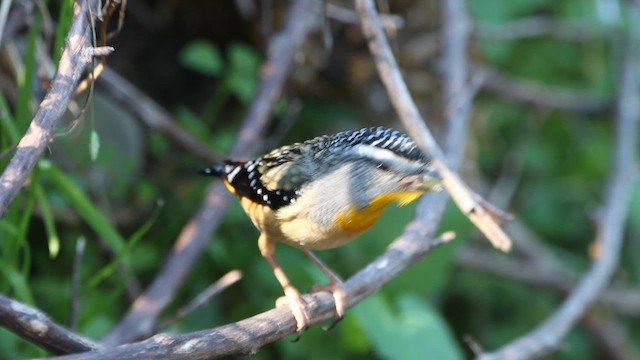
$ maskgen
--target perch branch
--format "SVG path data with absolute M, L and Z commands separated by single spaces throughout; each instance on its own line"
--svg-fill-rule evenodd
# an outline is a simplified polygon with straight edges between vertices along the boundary
M 576 287 L 555 313 L 534 330 L 506 345 L 494 352 L 482 354 L 478 358 L 482 360 L 503 359 L 529 359 L 555 351 L 566 334 L 596 300 L 606 286 L 618 265 L 623 236 L 623 230 L 636 172 L 636 163 L 635 154 L 638 143 L 638 122 L 640 115 L 637 68 L 639 64 L 636 44 L 629 41 L 625 44 L 624 54 L 618 79 L 618 93 L 616 127 L 617 142 L 613 161 L 614 165 L 605 196 L 602 214 L 599 220 L 598 243 L 601 252 L 591 268 L 582 278 Z
M 141 342 L 123 345 L 118 347 L 59 357 L 54 359 L 61 360 L 84 360 L 136 358 L 190 359 L 188 360 L 209 359 L 232 355 L 254 355 L 260 347 L 295 333 L 296 327 L 293 316 L 288 308 L 282 306 L 237 322 L 212 329 L 179 335 L 159 334 Z M 436 225 L 417 219 L 411 222 L 403 235 L 392 243 L 388 250 L 377 259 L 345 282 L 347 306 L 351 307 L 376 291 L 382 286 L 397 276 L 409 266 L 419 260 L 435 247 L 453 239 L 451 233 L 446 233 L 439 239 L 425 242 L 425 235 L 434 230 Z M 333 318 L 335 309 L 332 295 L 328 292 L 322 291 L 316 293 L 303 295 L 311 326 Z
M 19 143 L 14 154 L 5 170 L 0 177 L 0 218 L 4 216 L 9 206 L 27 179 L 44 149 L 50 142 L 73 94 L 76 85 L 95 52 L 91 46 L 90 21 L 88 7 L 97 2 L 87 0 L 74 3 L 74 11 L 73 20 L 65 42 L 65 47 L 60 60 L 58 70 L 47 93 L 33 119 L 26 133 Z
M 218 182 L 209 188 L 203 205 L 181 232 L 167 260 L 154 280 L 144 293 L 136 299 L 122 320 L 103 340 L 106 345 L 116 345 L 150 335 L 161 312 L 173 299 L 178 289 L 208 243 L 211 235 L 220 222 L 228 200 L 227 192 L 223 184 Z M 283 28 L 278 35 L 273 38 L 269 46 L 268 57 L 262 68 L 262 78 L 255 97 L 246 116 L 231 155 L 233 157 L 245 156 L 257 150 L 263 131 L 267 124 L 273 105 L 279 96 L 296 53 L 313 26 L 313 21 L 300 21 L 307 18 L 310 13 L 314 13 L 317 2 L 310 0 L 298 0 L 291 5 Z

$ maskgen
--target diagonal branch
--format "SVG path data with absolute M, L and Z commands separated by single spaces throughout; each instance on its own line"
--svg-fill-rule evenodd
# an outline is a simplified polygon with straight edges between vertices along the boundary
M 423 151 L 432 156 L 434 166 L 442 178 L 442 184 L 460 209 L 484 234 L 495 247 L 507 252 L 511 246 L 511 240 L 497 223 L 495 213 L 484 201 L 467 186 L 451 168 L 413 101 L 401 74 L 386 37 L 380 17 L 377 11 L 373 0 L 356 0 L 356 8 L 360 16 L 362 29 L 368 41 L 369 48 L 380 76 L 389 94 L 390 99 L 401 120 L 409 133 Z M 448 5 L 453 11 L 463 6 L 452 3 Z M 452 88 L 453 92 L 458 88 Z
M 229 197 L 223 184 L 218 181 L 209 188 L 202 206 L 181 232 L 167 260 L 154 280 L 140 297 L 136 299 L 122 320 L 103 340 L 108 345 L 115 345 L 150 335 L 160 314 L 171 301 L 209 241 L 211 236 L 221 221 Z M 246 116 L 232 153 L 234 157 L 248 154 L 256 150 L 268 121 L 273 106 L 280 94 L 296 53 L 315 23 L 311 21 L 300 21 L 309 18 L 309 14 L 313 14 L 318 3 L 312 0 L 297 0 L 290 6 L 283 29 L 273 38 L 269 46 L 269 53 L 262 70 L 263 77 L 251 106 Z
M 91 42 L 89 6 L 94 6 L 98 1 L 78 0 L 74 5 L 73 21 L 68 34 L 57 72 L 48 91 L 23 138 L 19 142 L 15 153 L 8 165 L 0 177 L 0 218 L 5 214 L 9 206 L 27 179 L 44 149 L 50 142 L 73 94 L 76 86 L 85 68 L 91 61 L 93 54 Z
M 563 338 L 591 305 L 595 302 L 610 280 L 618 264 L 623 237 L 623 230 L 635 177 L 637 173 L 635 153 L 638 145 L 638 123 L 640 116 L 640 110 L 638 82 L 638 67 L 640 63 L 637 44 L 633 43 L 634 39 L 628 39 L 626 45 L 618 79 L 617 123 L 616 134 L 617 140 L 612 173 L 605 196 L 602 215 L 599 220 L 599 231 L 598 238 L 600 253 L 592 267 L 582 278 L 574 290 L 557 311 L 536 329 L 494 352 L 480 355 L 480 360 L 501 359 L 527 359 L 544 355 L 557 350 Z

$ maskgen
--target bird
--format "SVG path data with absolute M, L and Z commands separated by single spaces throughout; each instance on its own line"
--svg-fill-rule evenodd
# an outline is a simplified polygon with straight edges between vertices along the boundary
M 335 309 L 334 324 L 344 316 L 346 304 L 346 292 L 341 278 L 322 262 L 312 251 L 335 248 L 346 244 L 371 227 L 378 219 L 387 205 L 395 202 L 402 206 L 415 200 L 425 193 L 441 190 L 440 179 L 429 157 L 421 151 L 410 137 L 395 129 L 379 126 L 320 136 L 303 142 L 280 147 L 254 159 L 245 161 L 226 160 L 222 164 L 205 168 L 200 173 L 221 178 L 230 192 L 237 196 L 243 209 L 259 231 L 258 246 L 262 256 L 269 264 L 283 289 L 286 300 L 295 320 L 298 336 L 309 326 L 309 317 L 299 291 L 291 283 L 274 256 L 276 242 L 280 242 L 300 249 L 329 279 L 328 287 L 334 297 Z

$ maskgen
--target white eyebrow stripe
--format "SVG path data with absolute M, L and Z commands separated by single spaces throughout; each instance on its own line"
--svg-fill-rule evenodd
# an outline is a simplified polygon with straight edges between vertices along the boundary
M 424 170 L 425 163 L 418 161 L 412 161 L 394 153 L 393 151 L 365 144 L 360 144 L 353 147 L 353 151 L 358 155 L 375 161 L 379 161 L 391 166 L 399 170 L 411 172 L 419 172 Z
M 236 166 L 227 176 L 227 181 L 230 183 L 232 183 L 234 179 L 240 171 L 241 170 L 241 166 Z

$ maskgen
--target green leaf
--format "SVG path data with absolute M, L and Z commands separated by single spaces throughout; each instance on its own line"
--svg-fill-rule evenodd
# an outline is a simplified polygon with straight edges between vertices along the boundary
M 83 220 L 106 242 L 110 245 L 114 252 L 119 253 L 125 248 L 125 242 L 118 232 L 105 216 L 100 212 L 72 180 L 68 177 L 50 161 L 40 160 L 38 164 L 41 171 L 47 176 L 47 180 L 51 181 L 53 185 L 65 198 Z
M 221 74 L 224 67 L 224 61 L 220 52 L 216 45 L 214 43 L 204 40 L 197 40 L 189 43 L 179 54 L 179 58 L 182 65 L 187 68 L 205 75 L 214 76 L 218 76 Z
M 231 68 L 224 80 L 225 86 L 241 101 L 246 104 L 251 100 L 256 90 L 258 77 L 258 70 L 260 63 L 260 59 L 257 53 L 251 48 L 243 44 L 235 43 L 229 47 L 229 59 Z
M 90 141 L 90 145 L 89 143 L 90 151 L 90 156 L 92 161 L 96 161 L 97 158 L 99 153 L 100 147 L 100 141 L 99 136 L 95 130 L 91 130 Z
M 162 201 L 159 201 L 157 206 L 154 212 L 146 222 L 127 240 L 125 248 L 117 254 L 117 255 L 108 265 L 104 267 L 89 280 L 88 285 L 90 289 L 98 285 L 105 279 L 112 275 L 117 269 L 118 264 L 124 260 L 124 257 L 130 253 L 132 248 L 136 245 L 143 236 L 147 234 L 155 222 L 164 204 Z
M 39 181 L 34 183 L 34 190 L 36 198 L 37 199 L 47 235 L 48 241 L 49 254 L 51 258 L 55 258 L 58 255 L 60 247 L 60 241 L 56 230 L 55 221 L 51 207 L 47 197 L 45 194 Z
M 353 311 L 361 327 L 369 338 L 377 355 L 385 359 L 400 359 L 404 360 L 419 359 L 425 359 L 425 355 L 429 354 L 426 358 L 442 360 L 457 360 L 463 358 L 461 351 L 453 339 L 449 329 L 434 309 L 429 306 L 422 300 L 414 296 L 404 296 L 397 302 L 398 314 L 396 315 L 387 303 L 383 299 L 381 295 L 374 295 L 357 306 Z

